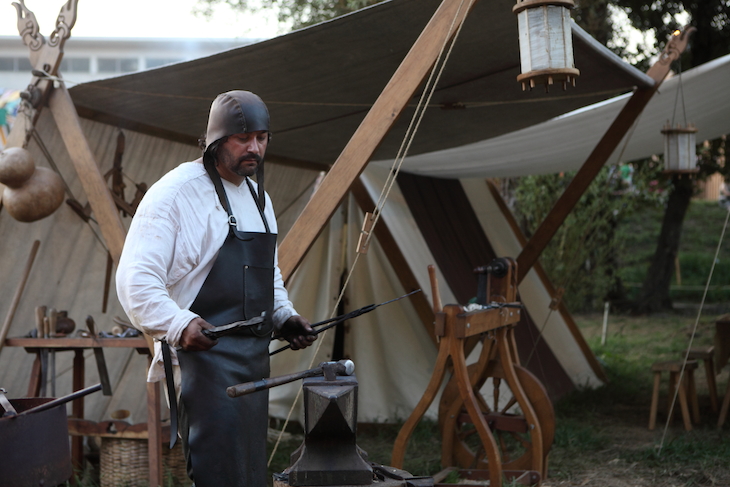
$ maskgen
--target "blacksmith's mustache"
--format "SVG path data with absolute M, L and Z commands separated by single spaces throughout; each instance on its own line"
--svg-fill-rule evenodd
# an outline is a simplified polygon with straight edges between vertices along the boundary
M 240 161 L 249 160 L 254 160 L 259 164 L 261 164 L 262 160 L 261 156 L 255 153 L 250 152 L 245 155 L 245 156 L 241 157 Z

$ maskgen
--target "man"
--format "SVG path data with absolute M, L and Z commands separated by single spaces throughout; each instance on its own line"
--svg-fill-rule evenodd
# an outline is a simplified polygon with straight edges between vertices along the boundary
M 247 91 L 231 91 L 217 96 L 211 107 L 202 158 L 174 168 L 149 189 L 137 210 L 127 236 L 116 277 L 119 300 L 134 325 L 157 340 L 148 381 L 157 381 L 164 377 L 162 347 L 173 348 L 169 361 L 180 363 L 173 373 L 180 398 L 180 431 L 190 476 L 198 487 L 240 486 L 255 487 L 266 485 L 266 436 L 268 421 L 268 393 L 263 391 L 235 399 L 227 398 L 226 387 L 269 376 L 268 347 L 273 329 L 296 349 L 307 347 L 316 339 L 308 321 L 297 315 L 289 300 L 277 265 L 275 216 L 268 196 L 263 189 L 263 160 L 270 138 L 268 109 L 259 97 Z M 216 340 L 206 337 L 202 330 L 265 315 L 265 323 Z M 176 393 L 169 397 L 172 410 Z M 256 174 L 258 185 L 248 178 Z

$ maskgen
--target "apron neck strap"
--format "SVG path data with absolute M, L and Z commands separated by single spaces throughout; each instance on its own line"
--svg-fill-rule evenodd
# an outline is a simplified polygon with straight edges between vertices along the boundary
M 237 222 L 235 217 L 232 213 L 230 204 L 219 174 L 211 162 L 209 160 L 203 162 L 205 169 L 213 183 L 217 195 L 221 204 L 227 213 L 229 217 L 228 219 L 231 230 L 235 232 L 237 229 Z M 267 234 L 271 232 L 260 201 L 258 196 L 253 188 L 251 181 L 247 178 L 245 178 L 250 191 L 258 210 L 264 224 L 265 228 Z

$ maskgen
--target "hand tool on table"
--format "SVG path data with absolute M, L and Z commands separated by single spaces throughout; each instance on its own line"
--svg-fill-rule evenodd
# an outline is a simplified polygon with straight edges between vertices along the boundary
M 0 405 L 5 411 L 2 416 L 3 417 L 13 416 L 17 415 L 17 412 L 13 406 L 9 401 L 5 395 L 7 391 L 3 388 L 0 388 Z
M 48 378 L 48 348 L 41 348 L 40 351 L 41 370 L 40 391 L 39 393 L 40 397 L 45 397 L 46 393 L 46 385 Z M 36 316 L 36 322 L 37 338 L 41 339 L 45 337 L 45 324 L 46 306 L 39 306 L 35 308 Z
M 228 387 L 226 391 L 229 397 L 233 398 L 292 382 L 301 379 L 319 376 L 323 376 L 328 380 L 335 380 L 336 376 L 351 376 L 354 372 L 354 364 L 350 359 L 333 362 L 322 362 L 315 368 L 291 374 L 244 383 Z
M 93 349 L 97 366 L 100 381 L 104 397 L 105 396 L 112 396 L 112 390 L 109 378 L 106 364 L 103 352 L 103 348 L 99 347 L 94 347 Z M 97 339 L 97 334 L 95 328 L 95 324 L 92 316 L 88 315 L 86 319 L 87 326 L 92 338 Z
M 399 300 L 412 295 L 421 291 L 420 288 L 409 293 L 382 303 L 376 304 L 371 304 L 348 313 L 325 320 L 311 325 L 314 328 L 324 325 L 328 325 L 314 330 L 314 332 L 310 335 L 315 336 L 347 320 L 352 319 L 366 313 L 370 312 L 379 307 Z M 291 343 L 274 351 L 269 354 L 271 356 L 291 348 Z M 284 338 L 282 337 L 276 336 L 273 338 Z
M 261 324 L 265 321 L 265 313 L 262 313 L 262 315 L 248 320 L 239 321 L 226 325 L 216 327 L 213 329 L 203 329 L 202 332 L 205 336 L 213 340 L 217 339 L 223 336 L 237 332 L 247 328 Z

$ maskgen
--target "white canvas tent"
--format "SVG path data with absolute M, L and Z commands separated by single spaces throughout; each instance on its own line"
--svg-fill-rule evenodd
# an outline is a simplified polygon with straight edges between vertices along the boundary
M 355 14 L 254 45 L 191 62 L 74 87 L 70 92 L 83 119 L 82 127 L 102 173 L 110 169 L 119 128 L 128 136 L 122 165 L 130 183 L 152 183 L 180 162 L 197 158 L 195 139 L 203 130 L 210 100 L 219 92 L 243 87 L 259 93 L 269 104 L 276 128 L 267 165 L 267 187 L 279 216 L 280 231 L 283 236 L 306 203 L 321 171 L 333 160 L 435 8 L 437 0 L 402 0 L 384 3 Z M 650 82 L 645 75 L 621 62 L 576 27 L 576 63 L 582 71 L 577 88 L 563 93 L 521 92 L 515 79 L 519 64 L 511 1 L 481 1 L 469 17 L 451 59 L 406 167 L 413 174 L 417 158 L 448 146 L 451 150 L 499 137 Z M 455 170 L 449 180 L 403 175 L 409 189 L 395 187 L 382 218 L 407 266 L 393 266 L 393 246 L 374 242 L 367 257 L 359 263 L 346 294 L 345 311 L 405 294 L 403 268 L 407 268 L 420 288 L 427 290 L 426 264 L 438 263 L 443 302 L 462 302 L 474 286 L 467 282 L 458 291 L 447 275 L 455 271 L 471 273 L 470 265 L 487 263 L 491 256 L 515 256 L 523 244 L 483 178 L 509 174 L 491 168 L 492 156 L 486 152 L 471 157 L 471 165 L 482 165 L 484 171 L 461 174 Z M 110 330 L 112 317 L 123 315 L 112 290 L 108 314 L 100 316 L 106 254 L 94 223 L 85 223 L 66 205 L 49 218 L 32 224 L 17 223 L 5 213 L 0 214 L 2 291 L 10 297 L 18 282 L 32 241 L 40 238 L 42 246 L 9 336 L 19 336 L 32 329 L 33 308 L 41 304 L 67 310 L 80 327 L 86 314 L 94 315 L 101 329 Z M 424 326 L 423 305 L 429 302 L 420 298 L 384 307 L 351 323 L 345 335 L 344 352 L 355 360 L 360 383 L 359 419 L 364 422 L 404 419 L 420 397 L 430 376 L 436 349 Z M 363 213 L 353 197 L 348 196 L 288 284 L 296 309 L 314 321 L 330 317 L 339 291 L 341 275 L 351 264 Z M 603 372 L 566 312 L 551 313 L 540 348 L 542 379 L 555 396 L 577 385 L 599 385 Z M 106 351 L 116 395 L 111 398 L 88 397 L 86 418 L 100 421 L 117 409 L 129 409 L 136 423 L 146 417 L 143 380 L 147 361 L 129 349 Z M 466 229 L 460 244 L 475 236 L 483 245 L 434 251 L 434 233 L 424 235 L 424 215 L 414 215 L 412 196 L 425 183 L 444 198 L 455 198 L 469 215 L 450 213 L 455 233 Z M 47 148 L 76 199 L 86 202 L 52 118 L 44 113 L 37 126 L 38 138 L 29 144 L 39 166 L 47 164 L 38 140 Z M 5 348 L 0 357 L 0 384 L 17 397 L 26 389 L 32 356 L 19 349 Z M 536 268 L 519 289 L 533 322 L 544 322 L 552 289 Z M 287 373 L 309 366 L 312 349 L 306 352 L 286 352 L 273 359 L 272 374 Z M 272 391 L 271 415 L 284 418 L 298 386 L 292 384 Z M 361 180 L 371 199 L 375 200 L 386 171 L 378 166 L 366 170 Z M 59 394 L 70 391 L 70 357 L 58 353 Z M 393 155 L 408 113 L 377 152 L 380 160 Z M 543 150 L 524 165 L 542 173 L 546 158 Z M 317 362 L 331 353 L 333 337 L 323 337 Z M 450 110 L 463 99 L 484 104 L 476 110 Z M 549 167 L 574 167 L 582 161 L 564 156 Z M 87 385 L 96 382 L 94 367 L 88 364 Z M 524 344 L 529 352 L 537 336 L 528 334 Z M 468 258 L 444 264 L 437 261 L 453 256 Z M 439 166 L 452 167 L 451 153 Z M 597 126 L 593 145 L 603 132 Z M 483 27 L 487 22 L 494 27 L 488 34 Z

